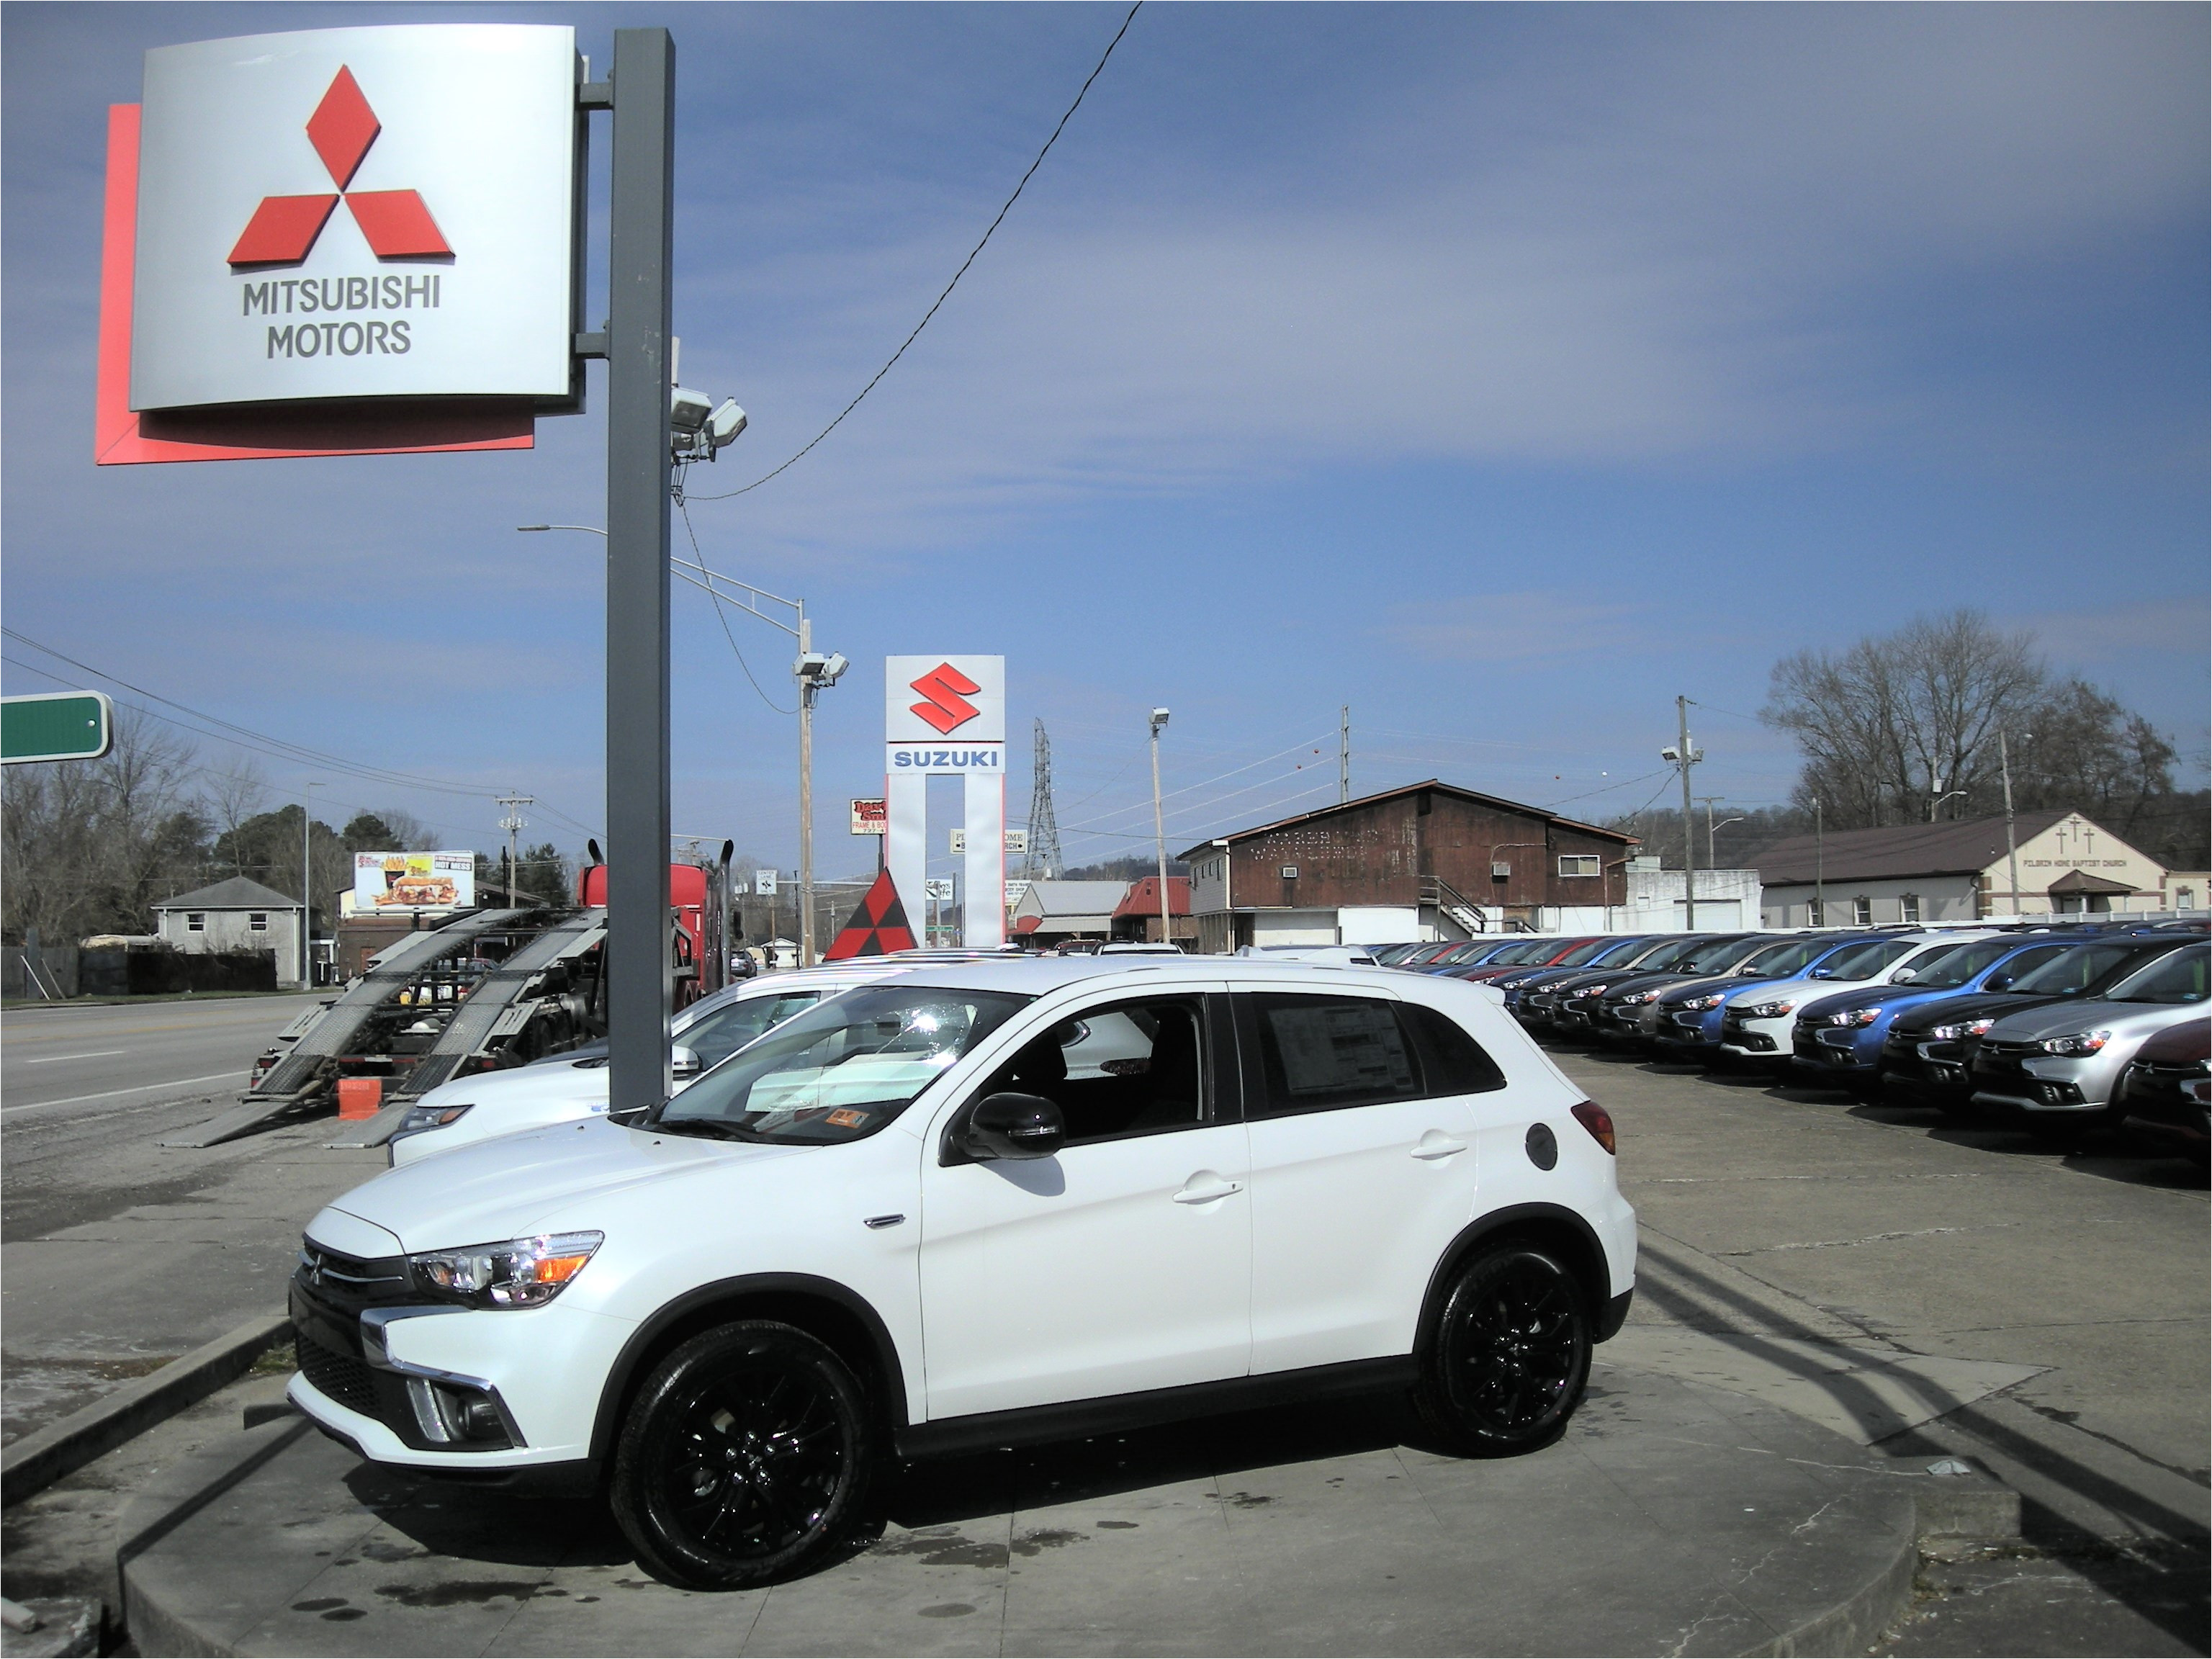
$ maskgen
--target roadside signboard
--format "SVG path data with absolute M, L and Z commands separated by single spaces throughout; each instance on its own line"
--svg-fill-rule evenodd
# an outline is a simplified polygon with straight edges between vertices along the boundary
M 1025 854 L 1027 850 L 1027 832 L 1021 830 L 1004 830 L 1002 834 L 1002 851 L 1008 854 Z M 948 851 L 954 855 L 964 855 L 968 848 L 968 836 L 965 829 L 955 828 L 948 830 Z
M 355 854 L 354 899 L 356 914 L 398 914 L 472 908 L 475 903 L 475 854 L 471 851 L 434 852 L 361 852 Z
M 851 817 L 850 834 L 856 836 L 884 836 L 888 829 L 886 802 L 883 798 L 872 799 L 854 799 L 850 800 Z
M 950 878 L 929 878 L 925 882 L 926 896 L 932 902 L 950 902 L 955 896 L 955 882 Z
M 98 758 L 107 754 L 112 747 L 113 723 L 112 703 L 106 695 L 94 690 L 9 696 L 0 701 L 0 762 L 16 763 Z
M 143 104 L 112 107 L 95 441 L 98 464 L 531 446 L 533 416 L 580 408 L 577 58 L 569 27 L 500 24 L 375 27 L 267 34 L 156 48 L 145 54 Z
M 778 872 L 772 869 L 757 869 L 754 875 L 753 890 L 756 895 L 767 897 L 777 896 L 778 890 Z

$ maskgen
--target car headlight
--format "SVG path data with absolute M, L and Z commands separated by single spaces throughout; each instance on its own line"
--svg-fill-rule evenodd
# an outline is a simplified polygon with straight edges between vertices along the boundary
M 412 1254 L 407 1258 L 417 1286 L 440 1298 L 480 1309 L 533 1308 L 550 1303 L 582 1269 L 604 1241 L 604 1233 L 594 1231 L 539 1236 L 454 1249 Z
M 1680 1006 L 1686 1011 L 1696 1012 L 1707 1011 L 1718 1006 L 1725 1000 L 1726 993 L 1715 993 L 1686 1000 Z
M 1581 988 L 1563 994 L 1571 1000 L 1601 996 L 1607 988 L 1604 983 Z
M 1969 1036 L 1979 1036 L 1987 1031 L 1995 1022 L 1993 1016 L 1961 1023 L 1941 1024 L 1931 1029 L 1928 1035 L 1933 1040 L 1942 1042 L 1955 1041 Z
M 458 1121 L 472 1109 L 472 1103 L 465 1103 L 443 1106 L 419 1105 L 410 1108 L 391 1138 L 394 1139 L 447 1127 Z
M 1881 1010 L 1877 1007 L 1834 1012 L 1826 1016 L 1823 1023 L 1831 1027 L 1863 1027 L 1872 1024 L 1879 1017 Z
M 2039 1049 L 2047 1054 L 2063 1056 L 2081 1056 L 2097 1053 L 2111 1040 L 2112 1034 L 2109 1029 L 2079 1032 L 2046 1039 L 2039 1043 Z
M 1746 1018 L 1763 1019 L 1777 1018 L 1792 1012 L 1797 1006 L 1796 1000 L 1781 1000 L 1744 1006 L 1741 1011 Z
M 1629 1006 L 1649 1003 L 1657 999 L 1663 993 L 1659 989 L 1651 989 L 1628 994 L 1621 999 L 1622 1006 Z

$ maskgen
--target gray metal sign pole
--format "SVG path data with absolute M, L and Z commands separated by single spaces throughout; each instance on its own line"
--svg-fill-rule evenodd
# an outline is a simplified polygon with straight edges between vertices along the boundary
M 607 962 L 611 1109 L 659 1104 L 671 1091 L 672 924 L 669 901 L 670 787 L 670 606 L 673 44 L 665 28 L 617 29 L 615 33 L 608 351 L 608 559 L 605 740 L 609 848 Z

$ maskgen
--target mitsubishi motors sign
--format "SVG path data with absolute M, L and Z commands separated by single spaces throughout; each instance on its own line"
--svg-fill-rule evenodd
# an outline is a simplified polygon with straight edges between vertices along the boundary
M 353 28 L 252 36 L 156 49 L 145 55 L 127 376 L 131 411 L 317 401 L 451 398 L 562 400 L 570 395 L 574 310 L 578 60 L 569 27 L 444 25 Z

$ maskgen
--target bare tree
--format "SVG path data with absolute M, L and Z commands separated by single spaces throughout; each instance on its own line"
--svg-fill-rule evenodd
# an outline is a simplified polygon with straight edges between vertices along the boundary
M 216 834 L 225 838 L 233 855 L 233 875 L 245 874 L 242 864 L 238 863 L 239 831 L 246 822 L 260 813 L 269 792 L 267 782 L 257 763 L 245 756 L 234 756 L 229 763 L 208 776 L 201 792 L 205 811 Z
M 1978 612 L 1963 610 L 1942 619 L 1919 618 L 1893 635 L 1861 640 L 1842 653 L 1801 652 L 1776 665 L 1765 720 L 1796 735 L 1804 760 L 1792 803 L 1807 813 L 1817 800 L 1830 828 L 1860 828 L 1994 815 L 2002 810 L 2000 731 L 2008 744 L 2015 806 L 2078 809 L 2123 836 L 2157 823 L 2160 846 L 2170 843 L 2175 747 L 2145 719 L 2080 678 L 2051 678 L 2030 634 L 2000 632 Z
M 1860 641 L 1838 656 L 1825 651 L 1797 653 L 1775 665 L 1765 720 L 1796 736 L 1805 761 L 1793 799 L 1803 810 L 1820 800 L 1827 822 L 1839 828 L 1929 821 L 1948 791 L 1962 790 L 1968 800 L 1984 794 L 1996 775 L 1996 731 L 2009 720 L 2018 730 L 2045 692 L 2045 672 L 2031 634 L 2000 632 L 1978 611 L 1961 611 L 1942 618 L 1917 618 L 1897 634 Z
M 8 878 L 0 907 L 0 925 L 12 939 L 36 927 L 46 941 L 60 944 L 99 933 L 150 931 L 150 904 L 199 879 L 209 828 L 199 806 L 183 789 L 193 757 L 186 743 L 133 709 L 118 708 L 113 749 L 100 760 L 10 767 L 0 784 L 0 856 L 4 856 Z

